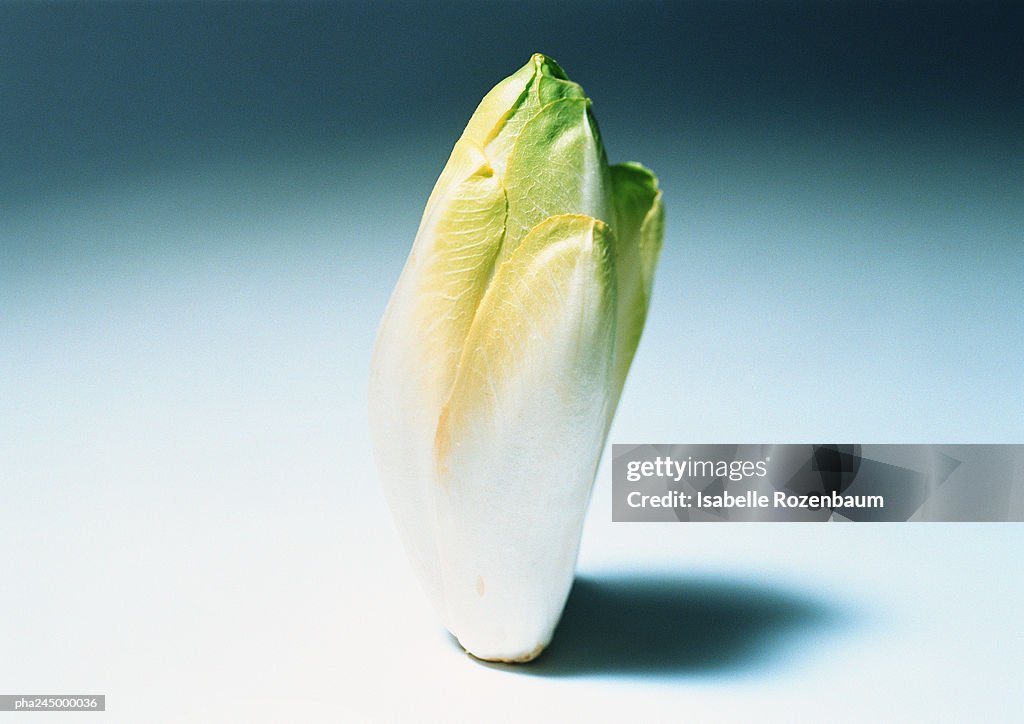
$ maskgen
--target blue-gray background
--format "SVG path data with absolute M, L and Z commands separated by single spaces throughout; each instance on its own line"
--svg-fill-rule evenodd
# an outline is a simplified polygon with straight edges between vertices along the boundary
M 159 4 L 4 3 L 0 8 L 0 517 L 0 689 L 107 692 L 109 708 L 153 721 L 156 693 L 190 686 L 200 693 L 166 720 L 209 719 L 224 692 L 249 698 L 246 720 L 283 717 L 301 699 L 303 720 L 400 712 L 387 682 L 421 671 L 395 662 L 442 659 L 448 684 L 421 683 L 420 700 L 479 716 L 491 694 L 530 706 L 539 695 L 560 711 L 608 712 L 612 702 L 574 684 L 471 668 L 438 638 L 403 561 L 377 489 L 366 435 L 365 382 L 375 327 L 415 231 L 422 206 L 455 138 L 484 92 L 538 50 L 554 56 L 591 96 L 612 161 L 641 160 L 660 174 L 669 222 L 651 316 L 612 434 L 615 442 L 1020 442 L 1024 433 L 1024 134 L 1022 9 L 1014 3 L 717 3 Z M 988 689 L 993 713 L 1006 712 L 998 677 L 1021 664 L 1021 649 L 994 646 L 999 621 L 1023 600 L 1019 584 L 1005 574 L 1024 539 L 1016 526 L 834 531 L 790 527 L 638 529 L 611 525 L 607 467 L 601 469 L 580 570 L 708 569 L 713 576 L 786 578 L 874 601 L 907 595 L 905 612 L 928 603 L 936 628 L 849 644 L 846 672 L 895 706 L 922 697 L 946 714 L 959 712 L 942 676 L 968 666 Z M 772 679 L 755 655 L 737 687 L 726 670 L 729 712 L 694 668 L 644 700 L 666 702 L 682 687 L 697 710 L 741 717 L 746 695 L 766 711 L 765 685 L 784 699 L 800 679 L 808 717 L 820 712 L 806 670 Z M 896 664 L 895 649 L 936 670 L 900 688 L 870 672 Z M 956 651 L 940 645 L 940 622 L 968 618 L 994 626 L 987 636 L 964 629 Z

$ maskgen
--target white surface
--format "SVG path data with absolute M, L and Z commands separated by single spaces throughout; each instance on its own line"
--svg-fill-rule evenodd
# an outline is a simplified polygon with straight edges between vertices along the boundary
M 721 669 L 691 669 L 647 679 L 628 670 L 548 679 L 488 668 L 460 653 L 438 628 L 406 565 L 379 498 L 368 495 L 359 503 L 337 507 L 334 499 L 322 499 L 320 511 L 279 508 L 137 510 L 119 513 L 23 510 L 2 534 L 4 584 L 0 678 L 7 692 L 108 694 L 108 721 L 347 721 L 353 718 L 375 721 L 610 721 L 618 719 L 653 721 L 822 721 L 1012 721 L 1021 715 L 1019 676 L 1024 659 L 1019 613 L 1024 594 L 1017 564 L 1023 541 L 1019 525 L 613 525 L 598 504 L 587 532 L 581 571 L 599 580 L 601 573 L 655 569 L 662 576 L 706 574 L 711 580 L 784 591 L 835 611 L 835 620 L 800 627 L 776 650 L 760 651 L 774 639 L 768 622 L 764 640 L 752 633 L 750 647 Z
M 343 221 L 328 204 L 303 206 L 292 197 L 194 216 L 172 188 L 108 204 L 67 204 L 48 214 L 8 219 L 7 234 L 30 243 L 69 234 L 87 252 L 71 268 L 60 259 L 10 275 L 1 290 L 3 343 L 0 354 L 0 692 L 107 694 L 107 715 L 35 715 L 40 721 L 181 722 L 485 721 L 1020 721 L 1024 641 L 1021 525 L 611 524 L 608 461 L 601 469 L 584 538 L 580 571 L 596 584 L 636 573 L 683 592 L 696 576 L 713 588 L 787 597 L 823 614 L 806 625 L 738 622 L 748 639 L 715 667 L 695 665 L 703 655 L 675 642 L 690 663 L 642 676 L 643 650 L 616 658 L 619 664 L 547 677 L 489 668 L 459 652 L 437 625 L 407 566 L 375 479 L 366 432 L 365 381 L 372 333 L 404 252 L 337 246 L 334 229 L 357 235 L 381 218 L 398 235 L 416 222 L 373 211 Z M 804 388 L 818 391 L 815 401 L 773 390 L 771 401 L 748 398 L 748 409 L 715 405 L 716 392 L 669 377 L 675 312 L 671 295 L 662 291 L 611 436 L 614 442 L 900 441 L 901 420 L 914 417 L 913 440 L 949 442 L 959 428 L 954 416 L 881 408 L 851 387 L 828 391 L 828 347 L 806 363 Z M 108 230 L 181 240 L 154 256 L 102 243 Z M 986 441 L 986 431 L 1020 434 L 978 408 L 968 412 L 976 431 L 965 442 Z M 904 399 L 927 402 L 934 379 L 909 377 Z M 289 237 L 308 241 L 299 253 L 274 244 Z M 725 607 L 719 622 L 705 609 L 708 625 L 732 626 Z M 861 385 L 881 399 L 890 381 Z M 188 193 L 204 199 L 203 180 L 192 180 Z M 767 362 L 785 367 L 786 357 L 767 349 Z M 232 242 L 208 246 L 207 233 Z M 667 625 L 666 643 L 680 637 Z

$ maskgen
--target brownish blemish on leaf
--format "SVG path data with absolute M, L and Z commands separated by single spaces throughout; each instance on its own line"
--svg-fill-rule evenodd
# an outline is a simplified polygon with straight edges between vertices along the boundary
M 447 457 L 449 452 L 450 442 L 448 427 L 449 406 L 446 403 L 442 408 L 440 413 L 437 427 L 435 431 L 434 449 L 435 461 L 438 474 L 438 479 L 443 485 L 446 481 L 447 467 Z
M 485 582 L 482 576 L 478 576 L 476 582 L 476 589 L 479 596 L 485 596 Z

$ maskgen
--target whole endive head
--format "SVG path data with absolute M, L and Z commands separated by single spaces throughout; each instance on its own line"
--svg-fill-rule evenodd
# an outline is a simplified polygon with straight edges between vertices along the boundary
M 458 141 L 430 196 L 410 254 L 382 321 L 371 369 L 370 404 L 372 434 L 384 488 L 413 563 L 446 625 L 470 653 L 491 660 L 529 660 L 549 642 L 571 586 L 583 517 L 607 432 L 644 323 L 663 232 L 661 195 L 655 177 L 638 163 L 609 166 L 589 101 L 553 60 L 539 54 L 485 95 Z

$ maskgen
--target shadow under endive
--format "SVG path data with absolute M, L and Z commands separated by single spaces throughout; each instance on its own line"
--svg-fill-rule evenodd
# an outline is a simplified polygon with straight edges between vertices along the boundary
M 800 640 L 824 634 L 849 621 L 849 613 L 804 592 L 728 577 L 662 575 L 577 578 L 558 629 L 548 649 L 535 661 L 525 665 L 487 664 L 521 674 L 553 677 L 594 675 L 664 677 L 746 674 L 786 659 Z

